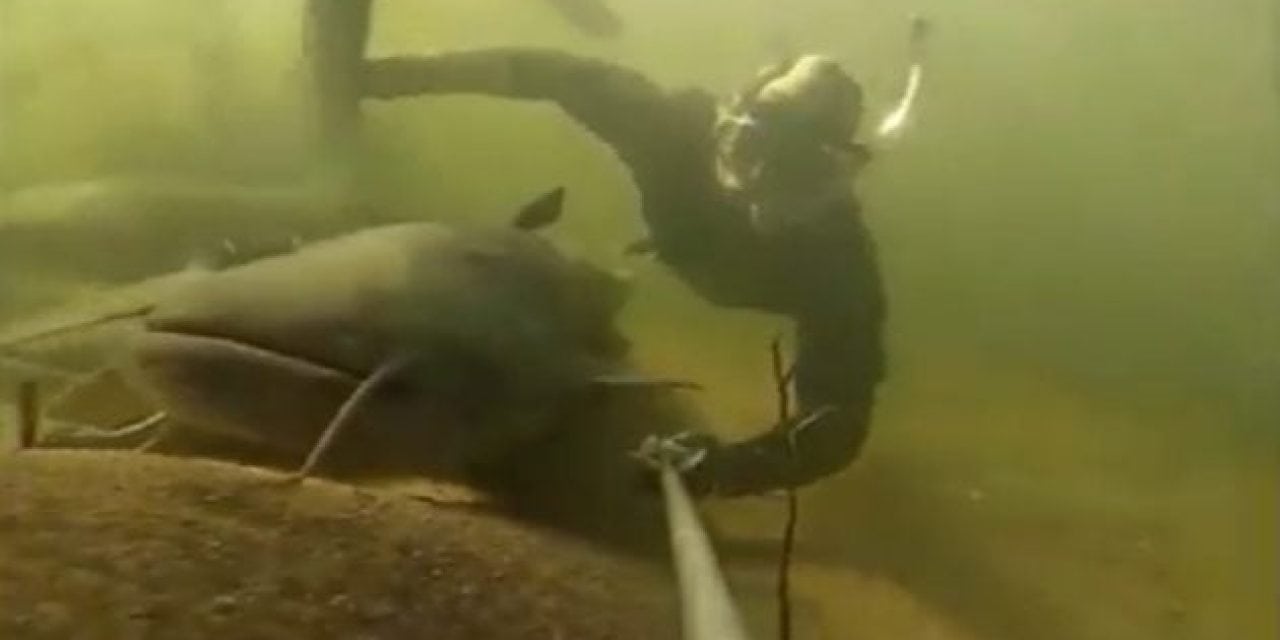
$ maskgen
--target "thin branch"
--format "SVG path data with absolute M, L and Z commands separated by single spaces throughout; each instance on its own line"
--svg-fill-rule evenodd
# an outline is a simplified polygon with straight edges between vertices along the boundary
M 787 514 L 784 526 L 779 559 L 777 584 L 779 639 L 788 640 L 792 637 L 792 606 L 790 592 L 790 572 L 799 512 L 798 497 L 792 483 L 788 483 L 786 494 Z M 771 344 L 771 363 L 777 403 L 778 422 L 775 428 L 784 431 L 790 464 L 794 468 L 795 458 L 795 442 L 789 431 L 792 420 L 790 385 L 794 374 L 794 366 L 788 366 L 782 353 L 781 337 L 775 337 Z
M 777 429 L 785 429 L 791 414 L 791 401 L 789 383 L 789 372 L 782 353 L 780 336 L 775 336 L 770 345 L 771 363 L 775 392 L 777 400 Z
M 778 576 L 779 630 L 779 639 L 788 640 L 792 637 L 792 612 L 790 592 L 790 569 L 795 542 L 795 536 L 799 514 L 799 508 L 798 497 L 794 488 L 788 488 L 786 493 L 787 515 L 784 527 L 779 560 Z

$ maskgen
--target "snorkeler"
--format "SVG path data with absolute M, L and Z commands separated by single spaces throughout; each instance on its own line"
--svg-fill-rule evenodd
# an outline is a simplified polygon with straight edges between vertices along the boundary
M 886 301 L 873 245 L 850 182 L 870 157 L 865 147 L 854 141 L 863 110 L 861 86 L 833 59 L 809 54 L 764 69 L 726 105 L 701 90 L 668 92 L 632 69 L 543 48 L 499 48 L 482 50 L 374 60 L 367 63 L 365 96 L 386 99 L 425 94 L 479 94 L 525 100 L 550 100 L 611 147 L 627 167 L 642 198 L 642 213 L 651 236 L 633 248 L 653 252 L 703 298 L 717 305 L 782 314 L 794 320 L 796 348 L 792 377 L 799 413 L 789 423 L 744 441 L 727 443 L 707 434 L 682 434 L 668 441 L 686 452 L 685 478 L 694 493 L 731 496 L 753 494 L 808 484 L 846 468 L 857 456 L 867 436 L 876 389 L 886 372 L 882 332 Z

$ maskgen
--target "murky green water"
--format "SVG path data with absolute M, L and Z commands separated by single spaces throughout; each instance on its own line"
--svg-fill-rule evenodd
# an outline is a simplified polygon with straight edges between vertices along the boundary
M 629 64 L 667 86 L 697 85 L 723 94 L 785 48 L 827 52 L 847 64 L 865 85 L 874 114 L 888 110 L 905 73 L 906 8 L 934 22 L 918 113 L 901 140 L 879 155 L 858 184 L 885 271 L 890 300 L 890 377 L 882 392 L 871 442 L 857 467 L 807 493 L 797 593 L 828 638 L 1267 638 L 1276 636 L 1277 445 L 1280 437 L 1280 95 L 1276 3 L 1266 0 L 1143 2 L 896 2 L 610 0 L 627 24 L 618 40 L 576 34 L 542 3 L 513 0 L 386 0 L 376 3 L 371 55 L 515 44 L 548 45 Z M 299 46 L 300 1 L 0 0 L 0 186 L 9 194 L 1 220 L 54 216 L 72 197 L 57 184 L 94 180 L 108 216 L 137 209 L 148 191 L 227 181 L 302 192 L 313 169 Z M 368 106 L 356 180 L 374 209 L 412 217 L 505 220 L 512 204 L 560 183 L 571 197 L 556 239 L 600 262 L 636 272 L 637 289 L 625 323 L 649 367 L 704 383 L 703 409 L 729 435 L 745 435 L 771 419 L 766 343 L 783 322 L 709 307 L 654 263 L 619 252 L 641 232 L 636 193 L 611 151 L 550 107 L 453 96 Z M 1 306 L 10 316 L 94 287 L 80 277 L 33 265 L 39 249 L 0 255 Z M 779 525 L 780 507 L 762 498 L 714 506 L 726 528 L 769 537 Z M 742 577 L 747 591 L 769 593 L 758 578 Z M 269 211 L 293 211 L 298 201 L 285 198 Z M 766 595 L 751 604 L 768 616 Z

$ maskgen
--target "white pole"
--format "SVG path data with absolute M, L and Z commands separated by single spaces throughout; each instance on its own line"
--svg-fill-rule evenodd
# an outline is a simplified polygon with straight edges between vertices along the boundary
M 713 548 L 678 472 L 669 464 L 662 464 L 660 471 L 672 551 L 681 599 L 683 640 L 748 640 L 741 617 L 727 587 Z

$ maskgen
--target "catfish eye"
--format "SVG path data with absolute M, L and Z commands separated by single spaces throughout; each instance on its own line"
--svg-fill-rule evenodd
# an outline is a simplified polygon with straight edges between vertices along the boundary
M 587 262 L 579 260 L 572 265 L 578 290 L 576 294 L 587 313 L 598 320 L 608 322 L 620 311 L 629 297 L 633 287 L 630 275 L 620 271 L 607 271 Z
M 630 344 L 621 334 L 615 325 L 615 319 L 629 297 L 632 285 L 628 274 L 604 270 L 584 261 L 575 261 L 569 265 L 570 287 L 568 292 L 573 324 L 577 327 L 576 336 L 583 346 L 593 353 L 609 357 L 621 357 L 627 350 Z

